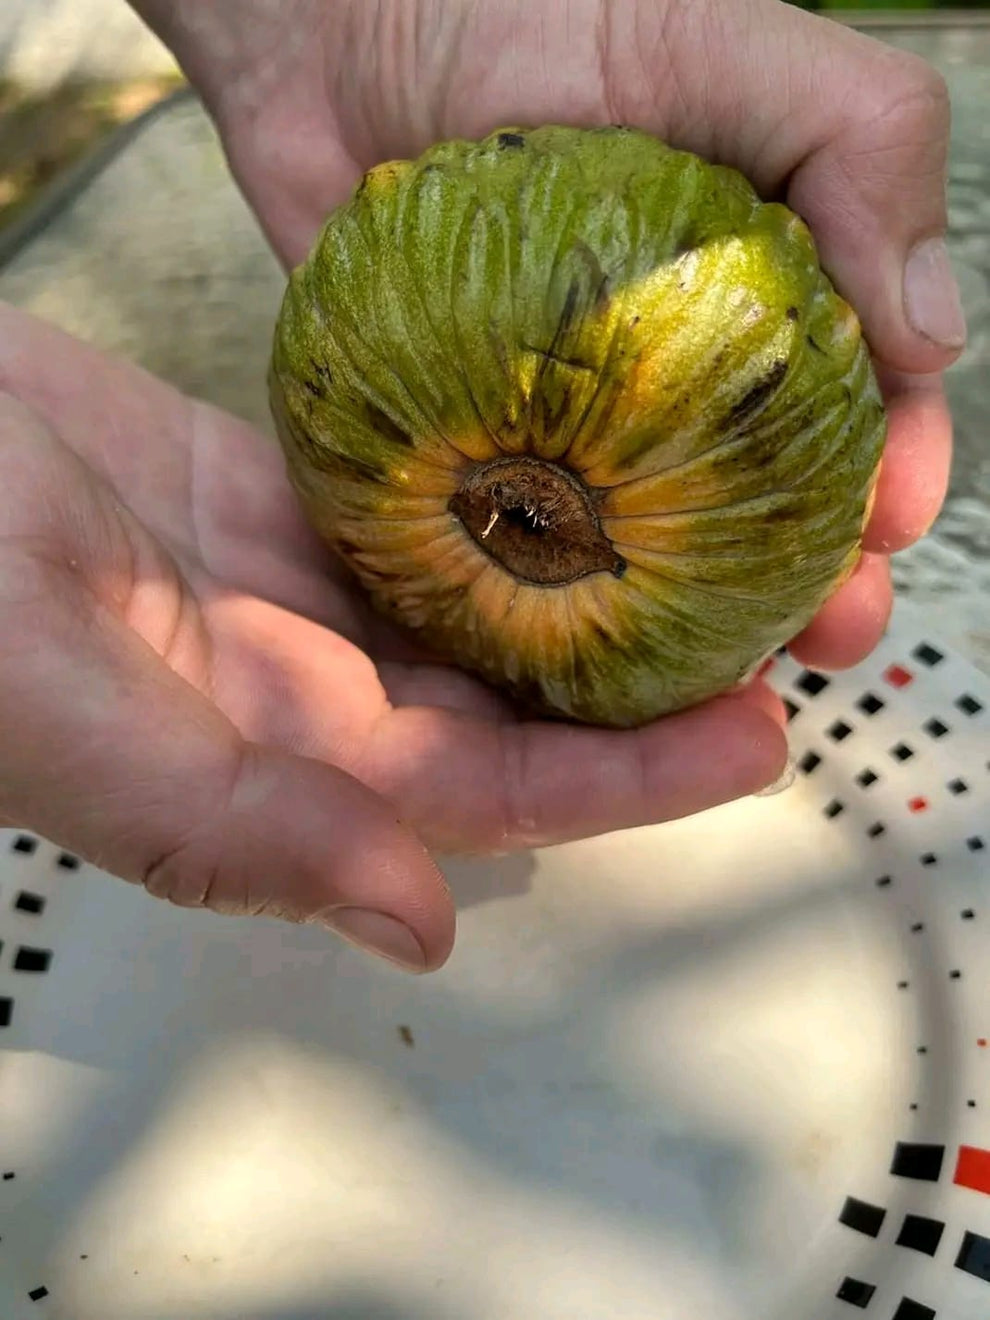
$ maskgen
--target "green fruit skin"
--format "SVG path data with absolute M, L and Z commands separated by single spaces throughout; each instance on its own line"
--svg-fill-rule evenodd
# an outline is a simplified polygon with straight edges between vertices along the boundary
M 290 475 L 310 521 L 352 568 L 378 608 L 415 633 L 429 648 L 487 679 L 538 711 L 596 724 L 628 728 L 727 691 L 806 625 L 858 562 L 886 431 L 884 410 L 858 320 L 821 270 L 808 227 L 785 206 L 762 203 L 743 176 L 631 130 L 505 129 L 479 142 L 442 142 L 416 161 L 379 165 L 327 221 L 309 257 L 292 275 L 277 323 L 270 376 L 272 406 Z M 621 580 L 603 571 L 554 588 L 518 582 L 490 557 L 447 507 L 451 496 L 476 466 L 503 455 L 531 455 L 576 473 L 592 492 L 604 532 L 629 566 Z

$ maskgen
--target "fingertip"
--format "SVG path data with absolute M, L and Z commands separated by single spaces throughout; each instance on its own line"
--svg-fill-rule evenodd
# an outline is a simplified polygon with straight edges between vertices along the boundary
M 724 699 L 737 700 L 765 714 L 780 728 L 786 728 L 787 715 L 783 700 L 767 680 L 773 672 L 775 661 L 771 659 L 765 662 L 757 676 Z
M 889 393 L 887 438 L 878 480 L 872 515 L 864 536 L 864 547 L 867 552 L 890 554 L 908 547 L 927 534 L 940 512 L 949 486 L 952 452 L 952 423 L 940 376 L 913 378 L 887 373 L 881 379 Z
M 788 651 L 800 663 L 819 670 L 841 670 L 853 667 L 867 657 L 881 640 L 889 622 L 893 601 L 889 561 L 885 555 L 864 553 L 853 575 L 826 603 L 813 622 L 789 644 Z
M 719 786 L 722 791 L 721 801 L 729 801 L 754 794 L 776 781 L 785 771 L 790 756 L 786 732 L 786 711 L 780 698 L 762 678 L 757 678 L 747 688 L 710 703 L 717 709 L 728 703 L 733 707 L 731 725 L 722 728 L 722 750 L 727 762 L 719 774 Z
M 237 779 L 224 813 L 210 812 L 185 840 L 145 873 L 144 882 L 150 892 L 184 906 L 206 907 L 229 914 L 250 913 L 321 925 L 394 964 L 416 971 L 435 970 L 447 960 L 454 942 L 455 912 L 447 883 L 423 842 L 385 798 L 337 767 L 256 744 L 246 744 L 238 757 Z

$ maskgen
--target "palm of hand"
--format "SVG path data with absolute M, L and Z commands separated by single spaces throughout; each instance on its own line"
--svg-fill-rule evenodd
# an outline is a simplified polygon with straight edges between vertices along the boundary
M 26 486 L 51 485 L 53 469 L 70 469 L 78 569 L 104 603 L 162 657 L 180 678 L 211 699 L 245 739 L 337 765 L 395 802 L 401 814 L 433 848 L 484 850 L 547 842 L 693 810 L 758 785 L 774 772 L 780 753 L 759 707 L 778 708 L 760 687 L 639 734 L 612 734 L 520 720 L 502 699 L 454 668 L 433 663 L 377 619 L 304 525 L 275 444 L 228 414 L 184 398 L 162 383 L 6 309 L 4 329 L 21 350 L 5 371 L 14 393 L 47 424 L 57 439 L 37 449 Z M 40 505 L 26 493 L 16 534 L 30 539 Z M 729 734 L 729 755 L 715 758 L 714 743 Z M 127 591 L 117 597 L 110 585 L 127 576 Z

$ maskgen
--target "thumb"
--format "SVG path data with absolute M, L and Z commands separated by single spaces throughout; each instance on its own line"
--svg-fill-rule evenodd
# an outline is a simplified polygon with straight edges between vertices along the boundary
M 8 402 L 0 410 L 0 444 L 19 491 L 0 523 L 0 818 L 44 835 L 111 872 L 179 905 L 323 923 L 349 940 L 414 971 L 439 967 L 452 948 L 454 917 L 449 891 L 422 843 L 381 797 L 334 766 L 246 741 L 223 713 L 125 622 L 117 565 L 141 566 L 144 601 L 166 598 L 172 586 L 166 565 L 137 526 L 130 534 L 130 565 L 117 545 L 121 529 L 99 498 L 101 486 L 80 461 L 22 409 Z M 32 512 L 34 485 L 45 496 L 40 518 Z
M 944 79 L 924 61 L 851 34 L 856 37 L 855 58 L 841 90 L 845 104 L 830 138 L 808 154 L 791 176 L 787 200 L 815 232 L 823 263 L 841 292 L 857 307 L 874 354 L 892 368 L 909 373 L 929 374 L 947 366 L 965 343 L 966 329 L 961 301 L 944 238 L 947 227 L 946 183 L 950 120 L 949 99 Z
M 4 816 L 33 829 L 124 879 L 143 884 L 150 893 L 182 906 L 320 922 L 356 944 L 417 972 L 438 967 L 451 951 L 454 915 L 446 886 L 422 844 L 382 798 L 336 767 L 247 742 L 218 710 L 174 672 L 143 641 L 112 617 L 95 615 L 80 624 L 81 602 L 49 607 L 47 621 L 24 635 L 31 654 L 6 651 L 0 676 L 4 713 L 0 721 L 1 744 L 18 751 L 15 763 L 2 768 Z M 53 601 L 51 579 L 44 586 Z

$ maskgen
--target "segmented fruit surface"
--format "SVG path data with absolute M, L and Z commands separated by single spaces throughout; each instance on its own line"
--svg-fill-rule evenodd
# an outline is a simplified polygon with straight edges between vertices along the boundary
M 542 711 L 599 724 L 628 727 L 727 690 L 803 627 L 856 564 L 885 434 L 884 411 L 857 318 L 823 275 L 809 230 L 787 207 L 763 203 L 742 176 L 632 130 L 546 128 L 440 144 L 415 161 L 380 164 L 328 220 L 308 260 L 293 273 L 278 321 L 270 379 L 273 410 L 293 481 L 313 525 L 352 567 L 376 604 L 439 651 Z

